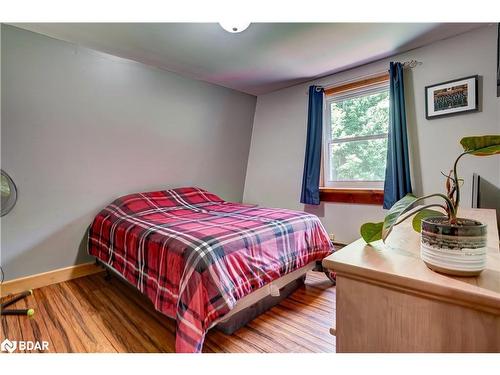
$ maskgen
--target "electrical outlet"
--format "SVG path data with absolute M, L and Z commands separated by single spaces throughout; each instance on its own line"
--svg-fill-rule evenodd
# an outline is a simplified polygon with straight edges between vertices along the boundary
M 329 233 L 329 237 L 332 242 L 335 241 L 335 237 L 334 233 Z

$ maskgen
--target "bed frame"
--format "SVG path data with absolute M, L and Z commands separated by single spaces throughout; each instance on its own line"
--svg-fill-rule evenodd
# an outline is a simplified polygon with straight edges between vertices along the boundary
M 324 269 L 320 260 L 312 262 L 305 266 L 279 278 L 244 297 L 237 302 L 235 306 L 229 313 L 217 320 L 211 325 L 210 329 L 214 328 L 221 331 L 226 334 L 230 335 L 240 328 L 244 326 L 255 318 L 278 304 L 289 296 L 304 284 L 307 272 L 311 271 L 324 272 L 335 286 L 335 280 L 328 271 Z M 121 280 L 131 285 L 137 290 L 137 288 L 111 266 L 96 258 L 96 265 L 103 267 L 106 273 L 104 277 L 106 281 L 110 282 L 114 274 Z

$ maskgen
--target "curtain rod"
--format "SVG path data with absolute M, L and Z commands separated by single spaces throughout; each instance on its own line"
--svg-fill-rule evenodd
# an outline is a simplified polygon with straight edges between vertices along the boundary
M 409 60 L 402 63 L 404 68 L 407 69 L 415 68 L 415 67 L 423 64 L 423 63 L 417 60 L 412 60 L 414 59 L 410 60 Z
M 390 70 L 384 70 L 372 73 L 347 79 L 346 80 L 333 83 L 325 85 L 320 85 L 325 89 L 326 89 L 337 86 L 364 79 L 378 76 L 388 72 Z M 423 64 L 422 62 L 415 60 L 411 59 L 413 60 L 409 60 L 402 63 L 404 69 L 411 69 Z M 306 91 L 306 94 L 308 94 L 308 91 Z M 337 74 L 341 72 L 336 73 Z

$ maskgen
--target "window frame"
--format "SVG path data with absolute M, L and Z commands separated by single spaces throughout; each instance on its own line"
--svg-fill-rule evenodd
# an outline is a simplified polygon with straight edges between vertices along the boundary
M 329 162 L 326 166 L 329 153 L 329 145 L 331 126 L 328 125 L 331 123 L 331 111 L 328 105 L 331 97 L 337 96 L 351 92 L 361 91 L 363 89 L 367 90 L 378 85 L 389 86 L 389 73 L 384 73 L 361 80 L 355 81 L 325 89 L 325 98 L 323 114 L 323 135 L 322 144 L 323 150 L 322 155 L 321 168 L 320 201 L 327 202 L 345 203 L 382 205 L 384 201 L 384 195 L 383 186 L 384 182 L 376 184 L 372 187 L 369 187 L 366 181 L 355 181 L 358 183 L 342 186 L 325 186 L 325 173 L 329 173 Z
M 360 141 L 366 140 L 387 138 L 388 134 L 384 133 L 374 135 L 360 136 L 332 139 L 331 132 L 331 104 L 352 97 L 360 96 L 387 90 L 389 89 L 389 74 L 384 74 L 378 76 L 338 86 L 325 90 L 325 103 L 323 121 L 323 140 L 322 144 L 324 157 L 322 159 L 322 190 L 331 196 L 335 189 L 341 190 L 344 195 L 350 190 L 357 190 L 353 192 L 358 198 L 361 190 L 365 190 L 369 195 L 380 195 L 377 193 L 383 189 L 384 181 L 361 181 L 357 180 L 349 181 L 329 181 L 330 169 L 330 146 L 336 143 Z

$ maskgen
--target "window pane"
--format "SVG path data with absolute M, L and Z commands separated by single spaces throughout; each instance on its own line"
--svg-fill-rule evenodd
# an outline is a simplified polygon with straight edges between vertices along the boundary
M 330 164 L 331 168 L 330 173 L 330 181 L 383 181 L 385 178 L 385 172 L 387 149 L 387 138 L 346 142 L 332 144 L 330 150 Z
M 341 101 L 331 103 L 331 129 L 332 139 L 344 138 L 369 135 L 384 134 L 388 132 L 389 114 L 389 94 L 387 89 L 381 92 L 369 94 L 362 96 L 345 99 Z

